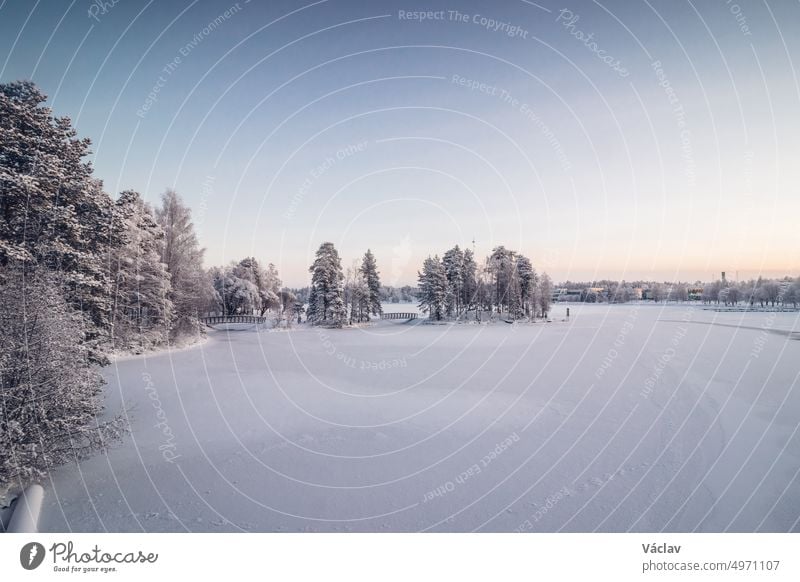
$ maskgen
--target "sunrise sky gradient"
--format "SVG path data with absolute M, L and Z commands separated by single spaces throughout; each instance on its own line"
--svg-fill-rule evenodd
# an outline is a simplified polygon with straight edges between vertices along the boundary
M 57 115 L 70 115 L 81 136 L 92 138 L 94 170 L 111 194 L 134 188 L 154 203 L 165 187 L 174 187 L 193 208 L 208 266 L 252 255 L 277 265 L 287 285 L 304 286 L 315 249 L 324 240 L 334 241 L 347 264 L 371 247 L 387 284 L 413 283 L 423 257 L 458 244 L 475 247 L 481 257 L 499 243 L 522 251 L 557 280 L 626 279 L 705 280 L 722 270 L 739 277 L 800 275 L 800 162 L 800 85 L 795 67 L 800 61 L 800 4 L 793 2 L 536 2 L 245 2 L 93 2 L 7 1 L 0 6 L 0 82 L 31 78 L 43 89 Z M 437 12 L 423 23 L 406 15 L 419 9 Z

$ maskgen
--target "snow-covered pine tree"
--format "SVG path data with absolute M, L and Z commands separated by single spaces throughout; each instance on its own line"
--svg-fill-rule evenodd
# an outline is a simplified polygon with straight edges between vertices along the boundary
M 473 251 L 469 249 L 465 249 L 464 254 L 462 270 L 462 290 L 461 303 L 465 311 L 468 311 L 474 307 L 477 300 L 478 283 L 477 274 L 477 265 L 475 260 Z
M 312 324 L 339 327 L 344 323 L 346 316 L 346 310 L 343 298 L 343 286 L 344 278 L 340 258 L 333 244 L 325 241 L 318 249 L 314 263 L 310 266 L 309 270 L 312 276 L 307 318 Z
M 499 246 L 494 248 L 489 258 L 489 273 L 493 276 L 494 290 L 494 303 L 496 307 L 497 313 L 501 313 L 504 307 L 508 311 L 510 302 L 510 288 L 514 266 L 514 261 L 515 253 L 507 249 L 503 246 Z
M 322 309 L 320 299 L 317 295 L 316 287 L 312 284 L 309 289 L 307 304 L 305 310 L 307 322 L 314 324 L 322 317 L 321 313 Z
M 347 314 L 346 318 L 349 325 L 353 325 L 358 309 L 358 300 L 355 291 L 356 279 L 360 277 L 360 273 L 354 264 L 352 267 L 348 267 L 345 275 L 343 289 L 343 300 Z
M 114 218 L 115 244 L 110 253 L 109 268 L 109 277 L 112 283 L 111 298 L 112 339 L 114 348 L 138 351 L 142 348 L 147 348 L 168 342 L 173 313 L 173 307 L 170 298 L 170 276 L 160 258 L 160 247 L 164 235 L 149 206 L 136 191 L 124 191 L 115 203 Z
M 424 262 L 422 272 L 418 273 L 420 293 L 420 298 L 419 306 L 422 311 L 429 313 L 429 318 L 437 320 L 441 320 L 444 316 L 446 312 L 446 302 L 448 290 L 448 283 L 445 270 L 438 256 L 428 257 Z
M 156 218 L 164 232 L 164 238 L 161 247 L 161 261 L 166 265 L 171 281 L 171 291 L 170 298 L 174 304 L 175 316 L 174 334 L 197 329 L 196 317 L 206 306 L 213 293 L 210 279 L 202 266 L 204 251 L 199 245 L 191 218 L 191 209 L 186 206 L 174 190 L 168 189 L 162 196 L 161 205 L 156 211 Z
M 96 418 L 102 409 L 101 392 L 103 381 L 98 369 L 90 360 L 85 334 L 91 325 L 87 317 L 69 306 L 63 297 L 60 278 L 42 268 L 33 273 L 28 269 L 0 267 L 0 394 L 0 485 L 14 485 L 21 488 L 33 481 L 41 479 L 51 467 L 80 459 L 103 450 L 121 436 L 124 424 L 120 418 L 98 423 Z
M 90 140 L 77 138 L 69 118 L 54 118 L 49 108 L 43 106 L 46 98 L 31 81 L 0 84 L 0 223 L 0 266 L 22 261 L 28 268 L 41 267 L 62 273 L 63 291 L 69 304 L 87 315 L 91 324 L 84 335 L 90 346 L 93 361 L 106 362 L 103 351 L 110 327 L 110 288 L 105 262 L 110 242 L 112 200 L 103 190 L 100 182 L 92 179 L 92 167 L 84 159 L 89 153 Z
M 455 313 L 456 317 L 460 315 L 464 280 L 464 255 L 458 245 L 457 245 L 443 254 L 442 261 L 448 283 L 448 289 L 446 305 L 446 311 L 449 316 Z
M 512 320 L 520 319 L 524 314 L 524 307 L 522 297 L 520 278 L 515 264 L 512 268 L 510 276 L 510 281 L 508 289 L 508 311 L 509 315 Z
M 523 308 L 524 314 L 529 317 L 535 312 L 535 306 L 531 307 L 534 300 L 534 292 L 536 285 L 536 273 L 530 260 L 526 256 L 519 254 L 516 260 L 516 272 L 519 283 L 520 298 Z
M 493 287 L 491 275 L 489 273 L 489 257 L 485 257 L 483 263 L 476 268 L 476 290 L 474 295 L 475 299 L 475 315 L 477 321 L 481 321 L 483 312 L 492 310 L 492 296 Z
M 380 295 L 381 285 L 376 259 L 369 248 L 365 254 L 361 266 L 360 271 L 364 278 L 368 289 L 368 313 L 373 315 L 378 316 L 382 313 L 381 299 Z

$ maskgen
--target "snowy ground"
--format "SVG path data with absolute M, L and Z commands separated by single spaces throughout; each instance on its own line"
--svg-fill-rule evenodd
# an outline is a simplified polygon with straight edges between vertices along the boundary
M 367 329 L 258 332 L 251 328 L 213 332 L 207 342 L 193 349 L 121 360 L 106 370 L 110 412 L 125 402 L 133 433 L 112 453 L 54 472 L 40 524 L 43 531 L 470 531 L 796 531 L 800 530 L 800 389 L 800 344 L 790 332 L 800 329 L 798 314 L 718 313 L 683 306 L 572 306 L 570 322 L 563 321 L 565 306 L 555 307 L 552 324 L 436 325 L 387 320 Z

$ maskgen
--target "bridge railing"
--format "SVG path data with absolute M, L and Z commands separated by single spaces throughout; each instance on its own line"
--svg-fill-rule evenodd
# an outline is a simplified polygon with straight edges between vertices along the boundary
M 266 321 L 265 317 L 250 315 L 229 315 L 225 316 L 217 316 L 199 317 L 200 321 L 208 325 L 228 323 L 262 324 Z
M 399 312 L 394 313 L 381 313 L 381 319 L 387 319 L 391 320 L 398 319 L 405 319 L 409 320 L 418 318 L 418 313 Z

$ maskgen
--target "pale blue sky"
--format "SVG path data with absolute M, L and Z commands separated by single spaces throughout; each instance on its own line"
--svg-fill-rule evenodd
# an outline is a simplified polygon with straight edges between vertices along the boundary
M 800 4 L 793 2 L 522 2 L 207 2 L 107 2 L 105 12 L 92 2 L 5 1 L 0 9 L 0 81 L 32 77 L 48 95 L 57 114 L 71 116 L 81 135 L 92 138 L 96 173 L 112 194 L 133 187 L 153 202 L 166 187 L 175 187 L 193 208 L 208 265 L 252 255 L 277 264 L 288 285 L 304 285 L 314 250 L 324 239 L 337 243 L 346 265 L 371 246 L 388 283 L 411 283 L 423 256 L 474 240 L 481 256 L 497 243 L 521 250 L 557 279 L 627 278 L 706 279 L 718 271 L 796 275 L 800 269 L 799 211 L 800 91 L 794 66 L 800 54 Z M 421 22 L 400 18 L 400 11 L 439 10 L 440 19 Z M 616 69 L 602 61 L 596 51 L 617 62 Z M 594 34 L 592 47 L 577 37 Z

